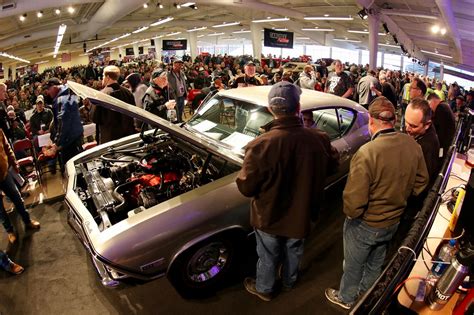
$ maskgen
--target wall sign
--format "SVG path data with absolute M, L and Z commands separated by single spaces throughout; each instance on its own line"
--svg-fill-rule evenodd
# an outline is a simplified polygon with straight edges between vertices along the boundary
M 187 40 L 163 40 L 163 44 L 162 49 L 165 50 L 186 50 L 187 48 Z
M 293 47 L 293 37 L 294 33 L 292 32 L 277 31 L 270 29 L 264 28 L 264 46 L 269 47 L 285 48 L 289 48 L 292 49 Z

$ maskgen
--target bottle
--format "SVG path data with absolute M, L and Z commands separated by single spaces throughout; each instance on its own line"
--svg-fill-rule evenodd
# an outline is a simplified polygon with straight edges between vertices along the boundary
M 436 277 L 440 277 L 448 266 L 450 264 L 448 264 L 454 256 L 455 252 L 455 250 L 456 240 L 450 240 L 449 242 L 442 246 L 440 250 L 438 255 L 434 261 L 438 261 L 434 263 L 431 269 L 431 273 Z
M 468 266 L 472 264 L 474 260 L 474 250 L 470 249 L 458 252 L 452 259 L 450 265 L 439 279 L 434 287 L 427 296 L 425 301 L 431 310 L 440 310 L 446 305 L 453 294 L 469 272 L 469 268 Z

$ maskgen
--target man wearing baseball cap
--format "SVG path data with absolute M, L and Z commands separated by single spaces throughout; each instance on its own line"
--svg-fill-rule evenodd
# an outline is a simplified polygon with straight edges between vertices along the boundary
M 264 127 L 268 131 L 247 144 L 243 166 L 236 181 L 238 188 L 243 195 L 251 198 L 250 222 L 255 230 L 259 260 L 257 264 L 256 279 L 246 278 L 243 283 L 247 291 L 265 301 L 270 301 L 278 291 L 276 283 L 278 267 L 282 264 L 282 290 L 292 290 L 298 276 L 298 266 L 303 253 L 304 240 L 310 230 L 311 219 L 319 206 L 326 176 L 337 168 L 338 160 L 338 152 L 331 146 L 328 135 L 316 129 L 305 128 L 299 116 L 301 88 L 288 82 L 279 82 L 272 87 L 268 96 L 269 109 L 275 119 Z
M 258 86 L 262 85 L 262 82 L 256 76 L 256 66 L 254 62 L 252 61 L 248 61 L 250 62 L 247 62 L 244 68 L 244 74 L 240 76 L 235 79 L 231 86 L 233 88 L 243 87 Z
M 351 160 L 348 178 L 343 194 L 343 210 L 346 215 L 343 231 L 344 253 L 343 275 L 340 284 L 339 290 L 328 287 L 325 291 L 326 298 L 332 303 L 349 310 L 360 295 L 369 289 L 381 273 L 386 253 L 387 246 L 396 232 L 402 215 L 406 206 L 408 197 L 412 195 L 419 195 L 427 186 L 429 178 L 421 147 L 412 137 L 395 131 L 396 114 L 394 106 L 387 98 L 380 96 L 373 100 L 369 107 L 369 131 L 371 135 L 371 141 L 360 147 Z

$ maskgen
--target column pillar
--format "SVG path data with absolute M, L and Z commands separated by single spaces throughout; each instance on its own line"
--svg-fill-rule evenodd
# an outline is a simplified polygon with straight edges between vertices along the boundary
M 404 63 L 404 57 L 405 56 L 401 55 L 400 60 L 400 71 L 404 72 L 403 71 Z
M 384 65 L 384 53 L 382 50 L 381 55 L 381 62 L 380 67 L 382 67 L 383 69 Z
M 363 50 L 359 49 L 358 54 L 358 65 L 361 65 L 362 63 L 362 51 Z
M 443 81 L 444 77 L 444 63 L 445 62 L 441 61 L 440 66 L 440 72 L 439 77 L 440 75 L 439 80 L 442 81 Z
M 428 75 L 429 65 L 429 60 L 428 60 L 424 67 L 424 76 L 426 77 Z
M 118 50 L 120 57 L 119 55 L 120 60 L 122 60 L 126 53 L 125 49 L 123 47 L 119 47 Z
M 17 72 L 16 67 L 17 67 L 17 63 L 12 63 L 12 65 L 11 63 L 9 67 L 11 70 L 11 80 L 16 80 L 17 76 Z
M 159 37 L 155 37 L 154 39 L 155 57 L 157 61 L 161 62 L 162 54 L 162 39 Z
M 378 15 L 370 14 L 368 15 L 369 37 L 369 68 L 375 70 L 377 67 L 378 39 L 378 35 L 379 29 L 380 19 Z
M 139 52 L 138 43 L 134 44 L 133 43 L 133 47 L 134 57 L 138 57 L 139 56 Z
M 250 27 L 252 40 L 253 53 L 253 57 L 259 60 L 261 60 L 262 47 L 262 43 L 263 37 L 262 27 L 260 26 L 256 23 L 251 23 Z
M 197 39 L 197 32 L 188 32 L 189 48 L 191 57 L 193 61 L 194 61 L 198 54 Z

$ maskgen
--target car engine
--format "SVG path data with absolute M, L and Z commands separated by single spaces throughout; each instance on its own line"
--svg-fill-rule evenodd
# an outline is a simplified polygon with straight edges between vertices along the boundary
M 157 142 L 136 147 L 120 149 L 111 149 L 101 156 L 77 165 L 79 175 L 76 187 L 76 192 L 83 203 L 94 216 L 101 229 L 106 229 L 115 223 L 169 199 L 191 190 L 229 174 L 237 169 L 229 166 L 227 162 L 203 151 L 193 150 L 163 135 Z

